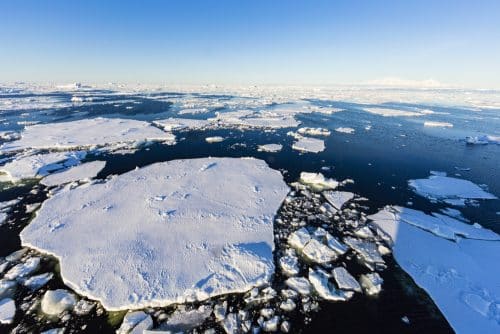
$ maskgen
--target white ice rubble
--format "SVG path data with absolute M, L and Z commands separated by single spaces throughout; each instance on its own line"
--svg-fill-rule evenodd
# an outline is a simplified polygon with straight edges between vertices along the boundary
M 258 147 L 258 151 L 267 152 L 273 153 L 281 151 L 283 146 L 280 144 L 265 144 L 263 145 L 259 145 Z
M 17 158 L 0 167 L 0 181 L 5 182 L 17 182 L 23 179 L 30 178 L 37 178 L 45 176 L 54 171 L 77 165 L 86 156 L 86 152 L 80 151 L 73 152 L 56 152 L 23 156 Z
M 484 199 L 496 199 L 497 197 L 492 194 L 487 192 L 477 185 L 467 180 L 444 176 L 447 174 L 437 173 L 433 173 L 426 179 L 415 179 L 408 182 L 409 186 L 418 194 L 429 199 L 441 201 L 454 205 L 463 205 L 465 200 Z
M 500 326 L 500 286 L 498 282 L 499 269 L 495 264 L 500 263 L 500 236 L 494 237 L 494 232 L 477 228 L 480 239 L 476 239 L 478 235 L 469 233 L 476 227 L 466 228 L 464 223 L 457 221 L 453 223 L 454 229 L 459 228 L 461 237 L 450 239 L 442 236 L 442 233 L 435 233 L 436 229 L 429 230 L 425 227 L 430 223 L 421 224 L 424 214 L 417 211 L 399 207 L 387 207 L 376 214 L 368 217 L 392 246 L 394 257 L 399 264 L 413 279 L 420 286 L 426 290 L 447 319 L 455 331 L 459 333 L 498 333 Z M 487 231 L 489 236 L 488 240 L 483 240 L 483 231 Z M 428 221 L 440 223 L 431 216 L 427 216 Z M 450 224 L 443 224 L 443 228 L 447 229 Z
M 339 184 L 338 182 L 330 178 L 325 178 L 323 174 L 321 173 L 305 172 L 301 172 L 299 181 L 304 184 L 312 186 L 313 188 L 321 190 L 326 189 L 335 189 Z
M 15 316 L 16 310 L 15 302 L 13 299 L 9 298 L 5 298 L 5 299 L 0 300 L 0 324 L 11 324 L 13 321 Z
M 465 138 L 466 144 L 471 145 L 486 145 L 491 143 L 492 144 L 500 144 L 500 136 L 485 135 L 481 135 L 479 136 L 468 136 Z
M 58 315 L 67 310 L 72 310 L 76 304 L 77 300 L 75 295 L 66 290 L 62 289 L 58 289 L 56 290 L 48 290 L 44 295 L 41 302 L 41 309 L 45 314 L 54 316 Z
M 325 147 L 324 141 L 320 139 L 307 137 L 303 137 L 301 136 L 297 141 L 293 143 L 292 148 L 299 151 L 304 152 L 318 153 L 324 151 Z
M 348 127 L 339 127 L 335 129 L 336 132 L 348 134 L 353 134 L 355 131 L 355 129 Z
M 335 209 L 340 210 L 342 209 L 343 205 L 354 198 L 354 194 L 350 192 L 340 191 L 325 191 L 322 193 L 325 198 Z
M 289 190 L 280 173 L 269 168 L 263 161 L 251 158 L 205 158 L 158 163 L 117 176 L 103 183 L 57 193 L 42 204 L 35 218 L 21 233 L 22 244 L 56 256 L 60 260 L 62 277 L 65 283 L 78 293 L 100 301 L 107 310 L 134 309 L 204 299 L 221 294 L 244 291 L 267 282 L 273 271 L 273 218 Z
M 302 127 L 297 130 L 298 133 L 302 135 L 319 136 L 329 136 L 331 133 L 328 129 L 320 128 Z
M 213 123 L 207 120 L 196 119 L 176 118 L 169 118 L 167 119 L 154 121 L 153 123 L 161 127 L 166 131 L 193 130 L 199 130 L 207 128 Z
M 105 166 L 106 161 L 91 161 L 93 162 L 88 162 L 61 172 L 53 173 L 49 175 L 42 179 L 40 183 L 46 186 L 54 186 L 76 181 L 88 180 L 96 176 Z
M 240 110 L 236 111 L 233 111 L 221 113 L 217 113 L 216 117 L 209 120 L 220 126 L 229 127 L 233 127 L 235 126 L 245 128 L 262 128 L 273 129 L 297 127 L 300 123 L 294 118 L 293 113 L 265 110 L 258 111 L 250 110 Z
M 425 121 L 424 124 L 425 127 L 434 127 L 449 128 L 453 127 L 453 124 L 448 122 L 429 121 L 428 121 Z
M 374 108 L 369 107 L 371 108 L 363 108 L 364 111 L 386 117 L 397 117 L 401 116 L 405 117 L 420 116 L 425 115 L 428 113 L 424 111 L 412 111 L 396 109 L 388 108 L 380 108 L 372 107 Z
M 5 143 L 0 148 L 0 152 L 7 152 L 24 150 L 29 149 L 53 149 L 66 150 L 78 148 L 97 147 L 127 143 L 136 144 L 148 141 L 161 141 L 171 144 L 175 143 L 175 137 L 172 133 L 165 132 L 153 126 L 147 122 L 128 119 L 106 118 L 93 118 L 61 123 L 40 124 L 26 127 L 21 134 L 21 139 Z
M 224 137 L 218 136 L 214 136 L 212 137 L 206 137 L 205 140 L 207 143 L 218 143 L 224 141 Z

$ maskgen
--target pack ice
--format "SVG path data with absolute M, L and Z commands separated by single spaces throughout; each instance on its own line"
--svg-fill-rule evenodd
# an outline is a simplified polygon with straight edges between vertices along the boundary
M 498 333 L 500 329 L 500 286 L 498 282 L 499 269 L 497 265 L 500 261 L 500 236 L 491 231 L 463 223 L 450 218 L 448 224 L 440 223 L 439 219 L 411 209 L 398 207 L 387 207 L 374 215 L 368 217 L 387 239 L 392 246 L 395 259 L 417 284 L 426 290 L 457 333 Z M 448 230 L 451 224 L 455 234 L 459 233 L 463 237 L 450 239 L 443 236 L 440 231 Z M 433 224 L 435 228 L 428 228 Z M 442 230 L 437 226 L 442 225 Z
M 77 292 L 100 301 L 107 310 L 135 309 L 205 299 L 216 295 L 244 291 L 267 282 L 273 273 L 273 219 L 289 189 L 279 172 L 269 168 L 264 161 L 251 158 L 204 158 L 158 163 L 120 175 L 102 183 L 57 193 L 43 204 L 34 219 L 21 233 L 22 244 L 56 256 L 60 261 L 62 278 L 66 284 Z
M 0 151 L 5 152 L 17 151 L 29 149 L 57 149 L 62 150 L 86 147 L 97 147 L 122 143 L 134 143 L 146 141 L 164 141 L 171 144 L 175 143 L 175 137 L 172 133 L 167 133 L 157 128 L 146 122 L 128 119 L 120 119 L 102 118 L 98 118 L 59 123 L 39 124 L 27 127 L 21 134 L 21 139 L 3 144 L 0 148 Z

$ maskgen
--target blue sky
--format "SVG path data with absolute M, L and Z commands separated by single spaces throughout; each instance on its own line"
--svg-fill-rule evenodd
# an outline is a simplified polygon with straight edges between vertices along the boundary
M 461 1 L 457 0 L 343 1 L 246 0 L 154 1 L 75 0 L 67 1 L 9 0 L 0 2 L 0 81 L 101 82 L 185 83 L 190 84 L 299 84 L 314 85 L 358 83 L 389 77 L 417 80 L 434 79 L 444 83 L 472 87 L 500 88 L 500 0 Z

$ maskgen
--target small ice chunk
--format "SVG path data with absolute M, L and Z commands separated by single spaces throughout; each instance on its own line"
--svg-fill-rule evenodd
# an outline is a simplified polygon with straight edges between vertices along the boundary
M 131 311 L 126 314 L 122 323 L 120 327 L 116 332 L 116 334 L 142 334 L 144 330 L 151 329 L 153 325 L 153 321 L 151 316 L 142 311 Z
M 302 127 L 297 130 L 298 133 L 303 135 L 320 136 L 329 136 L 331 132 L 327 129 L 323 128 L 316 128 L 306 127 Z
M 15 293 L 17 285 L 16 281 L 12 281 L 4 279 L 0 280 L 0 299 L 3 299 L 9 297 L 13 297 Z
M 303 295 L 309 295 L 311 290 L 311 285 L 307 279 L 303 277 L 291 277 L 286 280 L 285 283 L 287 286 L 296 291 L 300 294 Z
M 219 136 L 215 136 L 211 137 L 206 137 L 205 140 L 206 142 L 211 143 L 216 143 L 221 142 L 225 139 L 223 137 Z
M 41 302 L 41 308 L 44 313 L 50 315 L 58 315 L 67 310 L 72 310 L 76 303 L 76 299 L 74 295 L 68 291 L 63 289 L 58 289 L 56 290 L 48 290 L 44 295 Z
M 320 139 L 306 137 L 302 137 L 296 141 L 292 146 L 293 149 L 296 150 L 304 152 L 318 153 L 324 151 L 325 147 L 324 141 Z
M 383 280 L 378 273 L 374 272 L 375 273 L 372 273 L 361 275 L 360 280 L 361 285 L 367 295 L 374 295 L 379 294 L 382 288 Z
M 5 298 L 5 299 L 0 300 L 0 324 L 7 324 L 7 325 L 12 323 L 14 319 L 16 311 L 15 301 L 13 299 L 9 298 Z
M 326 200 L 333 206 L 338 210 L 342 209 L 342 206 L 346 203 L 354 198 L 354 194 L 350 192 L 340 191 L 324 191 L 322 193 Z
M 175 333 L 180 332 L 187 332 L 203 324 L 204 321 L 210 316 L 212 312 L 212 308 L 205 305 L 203 305 L 195 309 L 187 311 L 182 309 L 175 311 L 169 318 L 166 323 L 162 324 L 160 327 L 161 330 L 165 330 L 170 331 Z
M 292 233 L 288 238 L 288 244 L 292 247 L 298 250 L 302 250 L 307 243 L 311 240 L 311 237 L 309 233 L 306 228 L 303 227 L 298 230 Z
M 309 185 L 313 187 L 321 190 L 324 189 L 334 189 L 338 186 L 338 182 L 332 179 L 326 179 L 322 173 L 301 172 L 299 181 L 304 184 Z
M 215 305 L 214 308 L 213 312 L 215 317 L 217 321 L 221 321 L 225 319 L 227 311 L 227 301 L 224 301 L 223 303 Z
M 166 131 L 191 130 L 201 130 L 206 128 L 210 126 L 212 122 L 205 120 L 196 119 L 176 118 L 169 118 L 167 119 L 154 121 L 153 123 L 161 127 Z
M 348 127 L 339 127 L 335 129 L 336 132 L 348 134 L 352 134 L 356 131 L 352 128 Z
M 44 274 L 36 275 L 24 280 L 22 280 L 22 284 L 28 288 L 32 290 L 37 290 L 49 282 L 53 277 L 53 273 L 42 273 Z
M 239 325 L 240 323 L 238 316 L 236 313 L 229 313 L 222 323 L 221 324 L 223 328 L 227 334 L 236 334 L 240 333 Z
M 281 309 L 286 312 L 290 312 L 294 310 L 296 307 L 296 306 L 295 302 L 291 299 L 286 299 L 285 301 L 281 302 L 280 306 L 280 310 Z
M 314 270 L 309 267 L 309 280 L 317 294 L 323 299 L 330 301 L 346 301 L 352 297 L 353 293 L 348 291 L 337 290 L 329 281 L 329 276 L 326 272 L 321 269 Z
M 40 258 L 36 257 L 32 257 L 27 260 L 23 263 L 18 264 L 10 269 L 4 276 L 5 279 L 10 280 L 22 278 L 28 276 L 34 272 L 39 268 L 40 262 Z
M 302 250 L 302 254 L 309 260 L 315 263 L 320 264 L 325 264 L 333 261 L 337 258 L 337 253 L 333 250 L 315 239 L 311 239 L 304 247 Z
M 266 144 L 262 145 L 259 145 L 258 147 L 258 151 L 264 152 L 268 152 L 273 153 L 281 151 L 283 146 L 280 144 Z
M 82 299 L 76 303 L 76 304 L 73 310 L 74 313 L 81 316 L 83 315 L 87 315 L 96 307 L 96 303 Z
M 453 124 L 448 122 L 430 121 L 425 121 L 424 124 L 425 127 L 440 127 L 449 128 L 453 127 Z
M 298 274 L 299 272 L 298 260 L 296 256 L 291 255 L 287 255 L 285 256 L 284 256 L 279 259 L 279 263 L 280 267 L 285 275 L 289 276 L 293 276 Z
M 383 259 L 378 251 L 378 248 L 376 244 L 372 242 L 364 241 L 350 237 L 344 238 L 344 242 L 357 252 L 361 257 L 367 264 L 383 264 L 385 263 Z
M 280 318 L 279 316 L 275 316 L 270 319 L 266 321 L 264 321 L 262 328 L 265 332 L 276 332 L 278 329 Z
M 333 275 L 338 287 L 343 290 L 352 290 L 357 292 L 361 292 L 361 287 L 354 277 L 343 267 L 337 267 L 332 270 Z
M 328 247 L 329 247 L 334 250 L 337 254 L 342 255 L 346 253 L 348 251 L 349 247 L 344 244 L 338 240 L 338 239 L 331 235 L 332 234 L 327 233 L 326 236 L 326 240 Z

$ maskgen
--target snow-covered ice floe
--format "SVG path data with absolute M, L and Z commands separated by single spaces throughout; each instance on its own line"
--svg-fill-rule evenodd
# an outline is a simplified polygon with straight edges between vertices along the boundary
M 146 141 L 161 141 L 171 144 L 175 143 L 175 136 L 159 129 L 146 122 L 128 119 L 96 118 L 60 123 L 40 124 L 27 127 L 21 134 L 21 139 L 3 144 L 0 148 L 1 152 L 19 151 L 29 149 L 56 149 L 63 150 L 87 147 L 98 147 L 123 143 L 140 143 Z
M 329 136 L 331 133 L 328 129 L 320 128 L 302 127 L 297 130 L 298 133 L 303 135 L 318 136 Z
M 224 141 L 224 137 L 218 136 L 214 136 L 212 137 L 206 137 L 205 140 L 207 143 L 218 143 Z
M 324 141 L 320 139 L 315 138 L 303 137 L 301 136 L 297 141 L 293 143 L 292 148 L 299 151 L 305 152 L 318 153 L 324 151 L 325 147 Z
M 353 134 L 355 131 L 355 129 L 348 127 L 339 127 L 335 129 L 336 132 L 348 134 Z
M 408 183 L 411 188 L 418 194 L 429 199 L 443 201 L 452 204 L 463 204 L 465 200 L 480 199 L 496 199 L 497 197 L 492 194 L 487 192 L 477 185 L 470 181 L 446 176 L 442 173 L 434 173 L 435 175 L 431 175 L 426 179 L 420 179 L 410 180 Z
M 414 111 L 402 110 L 387 108 L 363 108 L 364 111 L 374 114 L 380 115 L 386 117 L 394 117 L 403 116 L 405 117 L 420 116 L 428 114 L 427 112 L 423 111 Z
M 117 176 L 105 182 L 58 193 L 43 203 L 35 218 L 21 233 L 22 244 L 53 255 L 60 260 L 62 277 L 65 283 L 79 293 L 101 302 L 107 310 L 133 309 L 199 300 L 226 293 L 247 291 L 251 288 L 268 282 L 273 272 L 273 219 L 289 189 L 279 172 L 269 168 L 264 161 L 251 158 L 205 158 L 158 163 Z
M 105 167 L 106 161 L 91 161 L 93 162 L 88 162 L 61 172 L 53 173 L 49 175 L 42 179 L 40 183 L 46 186 L 54 186 L 76 181 L 86 180 L 94 177 Z
M 241 110 L 237 111 L 233 111 L 221 113 L 217 113 L 215 118 L 208 119 L 219 125 L 217 126 L 228 127 L 259 128 L 275 129 L 297 127 L 300 123 L 294 118 L 292 113 L 264 110 L 259 111 L 249 110 Z
M 22 179 L 31 178 L 37 178 L 45 176 L 51 172 L 79 164 L 81 159 L 85 158 L 86 153 L 82 151 L 77 151 L 75 152 L 56 152 L 23 156 L 17 157 L 12 161 L 0 167 L 0 181 L 7 182 L 17 182 Z
M 424 124 L 425 127 L 445 127 L 449 128 L 453 127 L 453 124 L 448 122 L 429 121 L 428 121 L 425 121 Z
M 456 240 L 450 240 L 421 227 L 422 224 L 413 224 L 421 219 L 422 213 L 405 208 L 393 208 L 387 207 L 376 214 L 368 217 L 392 245 L 394 257 L 402 268 L 410 275 L 417 284 L 427 291 L 451 325 L 457 333 L 498 333 L 500 328 L 500 287 L 498 283 L 499 269 L 497 265 L 500 261 L 500 236 L 493 237 L 494 232 L 488 230 L 489 240 L 482 240 L 474 239 L 466 235 Z M 454 226 L 461 226 L 461 222 L 456 221 Z M 428 219 L 432 221 L 432 217 L 428 215 Z M 477 230 L 482 234 L 481 229 Z
M 350 192 L 340 191 L 324 191 L 322 194 L 329 203 L 338 210 L 342 209 L 343 205 L 354 198 L 354 194 Z
M 259 145 L 258 147 L 258 151 L 267 152 L 273 153 L 278 152 L 282 150 L 282 145 L 280 144 L 266 144 L 262 145 Z
M 321 173 L 305 172 L 301 172 L 299 181 L 304 184 L 312 186 L 313 188 L 321 190 L 326 189 L 334 189 L 340 184 L 336 180 L 329 178 L 325 178 L 325 176 Z
M 480 135 L 482 136 L 468 136 L 465 138 L 466 144 L 471 145 L 486 145 L 491 143 L 492 144 L 500 144 L 500 136 L 484 135 Z
M 207 120 L 196 119 L 174 118 L 169 118 L 167 119 L 154 121 L 153 123 L 164 129 L 166 131 L 191 130 L 199 130 L 207 128 L 213 123 Z

